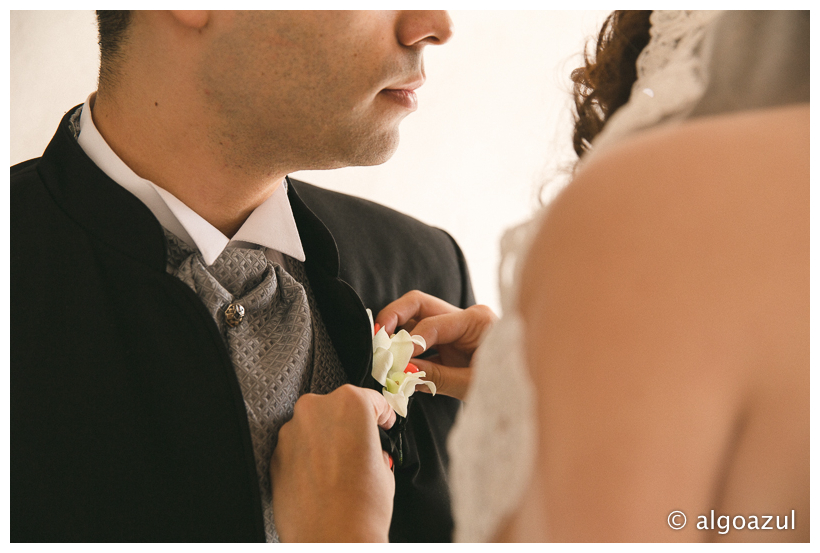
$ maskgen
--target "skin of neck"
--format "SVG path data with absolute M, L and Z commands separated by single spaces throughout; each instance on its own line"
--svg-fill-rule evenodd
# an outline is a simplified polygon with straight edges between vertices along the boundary
M 114 84 L 101 83 L 91 110 L 95 125 L 112 150 L 138 175 L 171 193 L 229 238 L 233 236 L 252 212 L 280 186 L 287 173 L 296 169 L 266 158 L 264 166 L 252 166 L 247 156 L 237 155 L 236 145 L 213 103 L 208 101 L 209 92 L 198 77 L 203 28 L 181 25 L 174 18 L 157 18 L 152 24 L 160 28 L 149 37 L 142 36 L 141 26 L 132 30 L 127 53 L 118 68 Z

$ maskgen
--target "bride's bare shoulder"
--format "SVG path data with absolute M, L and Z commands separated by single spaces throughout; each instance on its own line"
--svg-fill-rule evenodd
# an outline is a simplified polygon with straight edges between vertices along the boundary
M 532 250 L 529 271 L 533 277 L 542 273 L 538 266 L 551 263 L 556 255 L 589 256 L 590 264 L 614 263 L 697 272 L 710 268 L 725 279 L 734 279 L 765 260 L 786 268 L 808 260 L 809 230 L 809 104 L 791 106 L 696 119 L 685 123 L 645 132 L 592 159 L 550 207 Z
M 670 207 L 662 202 L 686 200 L 678 209 L 719 203 L 722 195 L 742 195 L 746 207 L 760 207 L 754 203 L 762 200 L 769 207 L 773 196 L 779 203 L 806 199 L 808 194 L 809 146 L 809 104 L 797 104 L 789 106 L 742 112 L 694 119 L 681 124 L 664 126 L 641 133 L 593 159 L 579 174 L 567 196 L 592 199 L 617 194 L 623 202 L 655 209 Z M 729 214 L 746 215 L 743 210 L 732 210 Z M 773 217 L 780 212 L 768 210 Z
M 542 306 L 537 297 L 547 301 L 563 278 L 574 287 L 583 279 L 600 291 L 610 290 L 628 303 L 658 300 L 637 286 L 629 288 L 629 278 L 676 292 L 669 302 L 687 300 L 701 309 L 699 315 L 732 324 L 739 315 L 754 317 L 763 324 L 781 311 L 803 313 L 807 299 L 809 268 L 809 105 L 798 105 L 703 118 L 642 133 L 592 160 L 549 208 L 526 265 L 522 285 L 522 313 L 535 314 Z M 769 303 L 761 298 L 778 298 Z
M 795 106 L 705 118 L 647 132 L 595 157 L 550 206 L 523 268 L 519 307 L 524 322 L 527 364 L 539 386 L 539 416 L 541 449 L 535 497 L 577 498 L 557 511 L 544 504 L 554 539 L 701 540 L 708 536 L 689 528 L 676 534 L 660 523 L 647 531 L 646 520 L 664 521 L 672 508 L 695 513 L 721 507 L 753 512 L 762 497 L 784 509 L 805 504 L 808 478 L 809 271 L 809 106 Z M 795 477 L 777 488 L 766 488 L 751 468 L 764 466 L 772 474 L 789 474 Z M 739 452 L 728 468 L 722 455 L 731 446 Z M 735 436 L 739 419 L 747 425 L 741 441 Z M 783 534 L 769 539 L 803 539 Z M 593 467 L 586 473 L 572 467 Z

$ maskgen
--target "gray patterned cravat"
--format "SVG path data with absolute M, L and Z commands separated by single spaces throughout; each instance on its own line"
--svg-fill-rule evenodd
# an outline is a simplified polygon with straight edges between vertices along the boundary
M 299 395 L 306 392 L 327 393 L 345 382 L 344 371 L 328 338 L 309 288 L 302 264 L 294 260 L 290 267 L 293 277 L 280 265 L 269 261 L 262 250 L 243 248 L 227 248 L 209 268 L 200 255 L 166 229 L 168 244 L 168 272 L 176 276 L 194 290 L 208 309 L 218 326 L 228 348 L 243 394 L 253 443 L 268 541 L 279 541 L 272 518 L 269 464 L 279 429 L 292 415 L 294 405 Z M 244 309 L 242 316 L 226 314 L 226 309 L 239 305 Z

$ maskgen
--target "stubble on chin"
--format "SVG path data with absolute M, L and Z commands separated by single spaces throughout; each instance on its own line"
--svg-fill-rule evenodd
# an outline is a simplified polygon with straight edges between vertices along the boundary
M 339 157 L 337 167 L 358 166 L 371 166 L 383 164 L 391 158 L 399 146 L 399 130 L 397 126 L 387 131 L 351 133 L 343 148 L 337 148 L 343 154 Z
M 229 125 L 220 129 L 214 128 L 208 137 L 216 155 L 221 159 L 225 166 L 230 166 L 236 171 L 252 176 L 263 174 L 286 173 L 302 170 L 327 170 L 358 166 L 373 166 L 383 164 L 393 156 L 399 146 L 400 136 L 398 126 L 388 130 L 382 129 L 375 133 L 372 129 L 339 129 L 333 136 L 322 139 L 314 133 L 306 132 L 310 128 L 304 128 L 290 135 L 284 134 L 278 129 L 251 129 Z
M 336 65 L 326 62 L 327 52 L 301 52 L 297 60 L 258 53 L 256 44 L 227 34 L 215 45 L 200 67 L 200 83 L 205 94 L 206 116 L 211 123 L 208 139 L 213 150 L 224 162 L 249 174 L 331 169 L 353 166 L 372 166 L 384 163 L 392 157 L 399 145 L 399 125 L 405 115 L 383 111 L 376 90 L 362 92 L 361 86 L 345 86 L 346 80 L 328 69 Z M 418 74 L 422 63 L 418 53 L 404 59 L 387 61 L 374 74 L 398 80 L 402 76 Z M 372 77 L 373 82 L 390 81 L 384 77 Z M 311 80 L 297 79 L 298 74 L 311 76 Z M 277 64 L 260 63 L 276 57 Z
M 207 91 L 205 102 L 207 113 L 203 115 L 212 123 L 208 135 L 210 146 L 223 162 L 248 174 L 334 169 L 352 166 L 370 166 L 382 164 L 389 160 L 398 148 L 400 118 L 379 114 L 371 103 L 361 105 L 330 95 L 311 97 L 303 90 L 292 88 L 287 80 L 278 81 L 272 94 L 258 84 L 242 86 L 242 74 L 233 75 L 237 81 L 226 83 L 223 77 L 218 79 L 205 68 L 201 79 L 202 89 Z

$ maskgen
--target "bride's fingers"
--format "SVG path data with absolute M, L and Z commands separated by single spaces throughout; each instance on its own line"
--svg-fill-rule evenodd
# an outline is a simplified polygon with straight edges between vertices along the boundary
M 471 353 L 480 343 L 485 332 L 493 325 L 497 317 L 488 306 L 481 305 L 474 305 L 464 310 L 429 317 L 420 321 L 415 325 L 412 334 L 422 336 L 428 348 L 436 345 L 451 344 L 457 348 L 467 350 Z M 417 345 L 413 354 L 418 355 L 423 351 Z
M 396 327 L 395 332 L 400 328 L 401 328 L 412 334 L 415 327 L 419 322 L 415 319 L 411 319 L 406 322 Z
M 405 294 L 400 298 L 392 302 L 380 311 L 375 320 L 379 324 L 389 333 L 394 333 L 397 326 L 403 325 L 412 319 L 420 320 L 432 316 L 461 311 L 461 309 L 435 297 L 417 290 Z
M 442 365 L 425 360 L 418 360 L 414 359 L 413 362 L 420 370 L 426 373 L 425 379 L 433 382 L 436 386 L 436 393 L 450 396 L 458 399 L 463 400 L 466 394 L 470 384 L 472 376 L 472 368 L 468 367 L 455 368 Z M 429 388 L 425 385 L 416 385 L 416 391 L 429 392 Z

